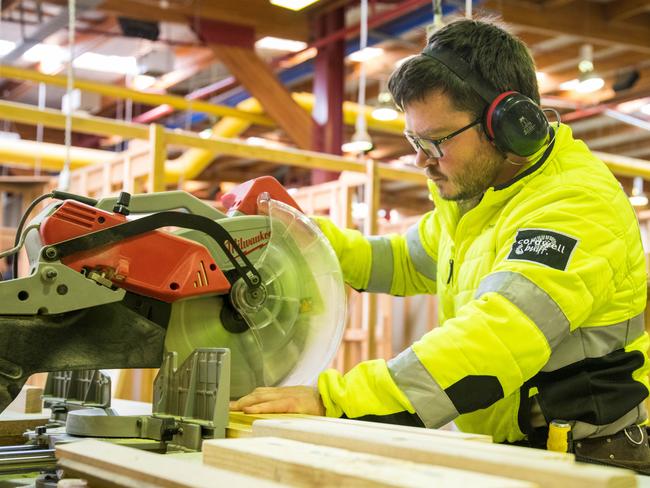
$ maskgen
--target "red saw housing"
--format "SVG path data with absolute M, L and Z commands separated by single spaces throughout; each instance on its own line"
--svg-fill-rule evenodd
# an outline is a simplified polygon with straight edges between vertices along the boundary
M 156 230 L 109 245 L 73 254 L 62 259 L 63 263 L 77 271 L 92 270 L 102 273 L 117 286 L 141 295 L 155 298 L 167 302 L 173 302 L 182 298 L 208 294 L 224 294 L 230 290 L 230 284 L 206 248 L 198 243 L 160 230 Z M 44 245 L 49 245 L 111 227 L 125 222 L 127 218 L 123 214 L 109 212 L 72 200 L 67 200 L 51 215 L 44 220 L 40 228 L 41 239 Z

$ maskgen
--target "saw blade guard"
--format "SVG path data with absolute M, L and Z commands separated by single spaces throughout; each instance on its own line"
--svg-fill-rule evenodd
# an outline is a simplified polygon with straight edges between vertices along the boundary
M 220 297 L 207 297 L 189 300 L 175 304 L 172 319 L 166 340 L 166 350 L 177 352 L 181 360 L 197 347 L 223 347 L 231 349 L 231 397 L 238 398 L 261 386 L 302 385 L 314 384 L 320 372 L 328 366 L 338 349 L 345 326 L 346 298 L 342 274 L 338 260 L 327 239 L 316 225 L 303 214 L 287 204 L 269 198 L 263 194 L 258 200 L 258 213 L 268 216 L 270 235 L 268 243 L 259 258 L 254 264 L 262 280 L 262 286 L 251 291 L 242 279 L 233 284 L 229 304 Z

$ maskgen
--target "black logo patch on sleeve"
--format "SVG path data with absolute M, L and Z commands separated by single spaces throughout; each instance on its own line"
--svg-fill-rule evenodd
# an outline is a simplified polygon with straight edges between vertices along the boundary
M 565 234 L 544 229 L 520 229 L 517 233 L 516 237 L 509 254 L 507 260 L 527 261 L 536 263 L 562 271 L 566 270 L 569 261 L 579 240 Z

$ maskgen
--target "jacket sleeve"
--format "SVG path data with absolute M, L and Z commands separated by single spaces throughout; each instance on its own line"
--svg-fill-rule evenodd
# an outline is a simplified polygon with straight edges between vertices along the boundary
M 434 212 L 428 212 L 402 235 L 393 234 L 385 236 L 364 236 L 356 230 L 340 229 L 327 218 L 313 217 L 333 247 L 340 262 L 345 280 L 349 285 L 358 290 L 404 296 L 425 293 L 436 293 L 438 226 Z
M 625 261 L 629 239 L 623 237 L 633 215 L 617 215 L 625 206 L 611 209 L 611 202 L 597 202 L 583 191 L 566 191 L 546 195 L 539 192 L 511 211 L 497 229 L 496 256 L 494 268 L 482 278 L 475 297 L 456 312 L 456 316 L 430 332 L 385 365 L 370 368 L 359 365 L 341 378 L 331 371 L 321 374 L 319 388 L 329 416 L 342 411 L 353 416 L 362 411 L 366 414 L 379 414 L 386 405 L 415 412 L 427 427 L 439 427 L 461 414 L 485 408 L 516 391 L 546 364 L 553 350 L 569 332 L 579 326 L 596 310 L 605 305 L 614 293 L 614 284 L 626 270 Z M 548 242 L 565 253 L 555 261 L 534 260 L 536 251 L 542 254 Z M 527 235 L 532 248 L 517 255 L 518 244 L 523 244 Z M 541 237 L 533 243 L 535 236 L 556 237 L 555 244 Z M 532 228 L 537 234 L 521 234 Z M 357 396 L 357 390 L 368 396 Z

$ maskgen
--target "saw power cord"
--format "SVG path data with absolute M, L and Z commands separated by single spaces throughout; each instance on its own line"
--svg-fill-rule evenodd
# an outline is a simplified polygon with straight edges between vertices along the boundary
M 91 206 L 95 206 L 99 202 L 95 199 L 77 195 L 68 192 L 56 190 L 49 193 L 41 195 L 31 202 L 19 221 L 14 242 L 14 248 L 0 253 L 0 259 L 11 255 L 15 255 L 20 249 L 24 243 L 24 237 L 34 226 L 30 226 L 23 232 L 23 228 L 29 216 L 36 206 L 44 200 L 50 198 L 61 200 L 66 200 L 71 199 Z M 18 278 L 18 261 L 17 256 L 13 259 L 12 268 L 12 274 L 13 278 Z M 35 228 L 40 226 L 40 224 L 35 224 Z
M 48 193 L 38 197 L 33 201 L 30 204 L 22 216 L 18 225 L 14 242 L 14 247 L 10 250 L 14 252 L 3 253 L 2 257 L 11 255 L 15 255 L 22 246 L 21 242 L 24 243 L 24 239 L 22 230 L 29 216 L 33 210 L 39 203 L 48 198 L 52 198 L 53 193 Z M 18 278 L 18 258 L 16 254 L 13 260 L 12 265 L 12 278 Z
M 23 246 L 27 235 L 31 230 L 40 228 L 40 224 L 33 224 L 28 226 L 22 234 L 20 234 L 20 239 L 18 243 L 12 248 L 2 252 L 0 252 L 0 259 L 4 258 L 8 256 L 16 254 Z

